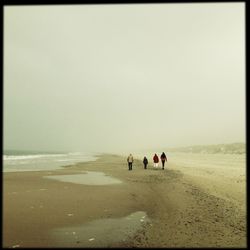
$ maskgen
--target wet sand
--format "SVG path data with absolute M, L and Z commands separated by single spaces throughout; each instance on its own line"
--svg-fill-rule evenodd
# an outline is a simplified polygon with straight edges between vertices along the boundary
M 141 161 L 136 160 L 132 171 L 128 171 L 125 157 L 113 155 L 104 155 L 94 162 L 81 163 L 58 170 L 49 171 L 27 172 L 3 173 L 3 247 L 122 247 L 246 247 L 246 222 L 245 179 L 241 176 L 232 183 L 232 178 L 221 177 L 222 185 L 220 189 L 219 181 L 220 175 L 215 174 L 207 179 L 205 171 L 198 176 L 176 164 L 169 162 L 165 170 L 149 168 L 144 170 Z M 119 181 L 110 184 L 96 185 L 92 183 L 86 184 L 73 183 L 55 179 L 59 175 L 72 175 L 85 174 L 94 171 L 101 172 Z M 236 185 L 238 192 L 226 195 L 230 190 L 225 189 L 231 182 L 232 191 Z M 215 182 L 211 181 L 215 178 Z

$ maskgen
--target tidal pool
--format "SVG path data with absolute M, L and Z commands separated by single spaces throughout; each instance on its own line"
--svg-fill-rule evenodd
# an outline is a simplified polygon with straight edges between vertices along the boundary
M 110 176 L 104 175 L 106 174 L 102 172 L 88 171 L 87 171 L 83 173 L 85 174 L 77 174 L 65 175 L 61 175 L 43 176 L 46 178 L 52 179 L 65 182 L 69 182 L 78 184 L 91 185 L 102 185 L 119 184 L 123 182 L 118 179 Z
M 141 211 L 137 211 L 125 217 L 117 218 L 100 219 L 92 221 L 76 227 L 71 227 L 57 228 L 51 231 L 51 236 L 56 247 L 93 247 L 112 247 L 113 242 L 114 243 L 126 241 L 129 237 L 134 235 L 138 230 L 142 228 L 144 224 L 150 221 L 145 212 Z

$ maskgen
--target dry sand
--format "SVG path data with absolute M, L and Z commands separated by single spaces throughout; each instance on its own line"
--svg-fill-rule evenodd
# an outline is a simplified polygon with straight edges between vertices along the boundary
M 232 174 L 230 178 L 214 170 L 207 173 L 204 167 L 200 173 L 191 168 L 186 168 L 170 161 L 165 170 L 158 169 L 154 170 L 151 165 L 144 171 L 141 161 L 136 160 L 132 171 L 128 171 L 125 157 L 113 155 L 104 155 L 94 162 L 80 163 L 60 170 L 31 172 L 4 173 L 3 180 L 3 247 L 63 247 L 67 246 L 76 247 L 159 247 L 246 247 L 246 211 L 245 188 L 245 176 Z M 64 182 L 46 178 L 44 176 L 79 174 L 86 170 L 103 172 L 122 181 L 120 184 L 104 185 L 87 185 Z M 150 220 L 142 223 L 138 230 L 127 229 L 124 221 L 132 214 L 139 211 L 145 212 Z M 124 238 L 119 235 L 119 231 L 107 226 L 110 222 L 119 224 L 119 218 L 122 218 L 120 226 L 124 225 Z M 53 229 L 66 228 L 65 234 L 59 239 L 52 236 Z M 88 225 L 89 231 L 80 231 L 76 228 L 83 225 Z M 132 232 L 126 235 L 126 230 Z M 67 234 L 72 234 L 70 240 Z M 92 224 L 93 220 L 98 226 Z M 103 239 L 98 241 L 98 237 Z

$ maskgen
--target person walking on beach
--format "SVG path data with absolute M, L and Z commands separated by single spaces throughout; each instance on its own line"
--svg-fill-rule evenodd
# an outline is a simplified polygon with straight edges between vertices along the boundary
M 127 170 L 132 170 L 133 157 L 132 154 L 129 154 L 128 159 L 127 157 L 128 167 L 129 169 Z
M 163 152 L 160 157 L 161 158 L 162 166 L 163 171 L 164 169 L 165 160 L 167 163 L 167 158 L 164 152 Z
M 144 169 L 147 169 L 148 160 L 145 155 L 143 159 Z
M 154 168 L 157 168 L 158 167 L 159 159 L 158 155 L 155 153 L 154 158 L 153 156 Z

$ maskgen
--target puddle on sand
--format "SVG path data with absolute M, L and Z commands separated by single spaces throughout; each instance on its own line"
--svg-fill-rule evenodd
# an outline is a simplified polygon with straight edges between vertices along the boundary
M 129 236 L 133 236 L 137 230 L 141 229 L 144 224 L 145 223 L 150 221 L 145 212 L 139 211 L 126 216 L 127 217 L 115 218 L 101 219 L 86 223 L 80 226 L 60 228 L 52 230 L 51 235 L 56 247 L 106 247 L 110 247 L 114 243 L 125 241 Z
M 65 182 L 69 182 L 78 184 L 93 185 L 102 185 L 119 184 L 123 182 L 120 180 L 106 175 L 102 172 L 88 171 L 87 170 L 85 174 L 80 174 L 64 175 L 60 175 L 46 176 L 43 177 L 47 178 Z

